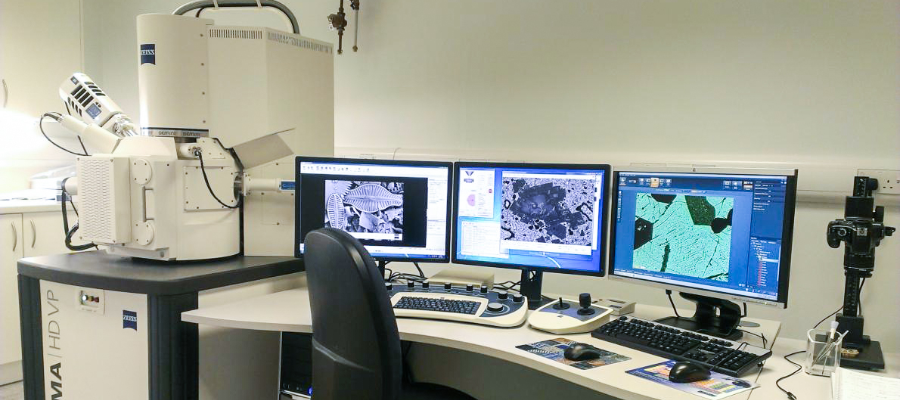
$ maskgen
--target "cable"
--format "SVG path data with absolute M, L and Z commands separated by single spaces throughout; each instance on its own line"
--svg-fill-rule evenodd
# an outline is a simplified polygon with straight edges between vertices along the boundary
M 814 325 L 813 329 L 817 328 L 825 321 L 843 310 L 843 306 L 840 307 L 840 308 L 823 318 L 817 323 Z M 863 278 L 859 288 L 859 296 L 857 297 L 861 296 L 861 293 L 866 280 Z M 861 300 L 860 302 L 860 314 L 861 312 Z
M 764 348 L 768 348 L 767 341 L 767 340 L 764 335 L 764 334 L 752 332 L 745 330 L 741 329 L 737 329 L 741 332 L 756 336 L 760 338 L 761 338 L 763 345 Z
M 862 293 L 862 289 L 865 283 L 866 279 L 867 278 L 862 278 L 862 279 L 858 293 L 858 297 L 857 295 L 858 300 L 859 316 L 862 317 L 863 315 L 863 310 L 861 294 Z
M 780 390 L 786 394 L 789 400 L 797 400 L 797 397 L 791 392 L 783 388 L 779 383 L 784 380 L 793 376 L 802 370 L 802 366 L 792 361 L 789 357 L 793 356 L 798 354 L 805 353 L 805 350 L 801 350 L 785 355 L 783 358 L 790 363 L 797 367 L 794 371 L 788 374 L 777 379 L 775 384 Z
M 89 156 L 79 135 L 78 138 L 81 143 L 83 150 L 84 148 L 84 153 L 79 153 L 68 149 L 63 147 L 52 140 L 45 132 L 42 125 L 44 118 L 49 117 L 56 119 L 59 114 L 57 113 L 48 112 L 43 114 L 39 119 L 39 129 L 45 139 L 56 147 L 68 153 L 78 156 Z
M 201 170 L 204 181 L 209 192 L 216 201 L 224 207 L 231 209 L 236 209 L 240 207 L 242 203 L 240 196 L 236 196 L 237 198 L 237 202 L 234 206 L 226 204 L 216 195 L 211 187 L 205 168 L 204 160 L 203 159 L 202 152 L 199 148 L 194 150 L 194 155 L 198 157 L 201 165 Z
M 672 297 L 672 291 L 668 289 L 665 290 L 665 291 L 669 301 L 675 314 L 676 318 L 681 318 L 677 310 Z
M 420 277 L 425 278 L 425 273 L 424 275 L 423 271 L 418 264 L 418 262 L 413 262 L 413 264 L 418 271 Z
M 67 248 L 73 251 L 80 251 L 87 250 L 91 248 L 98 248 L 96 244 L 92 243 L 80 245 L 73 245 L 72 240 L 74 233 L 78 230 L 79 224 L 77 221 L 70 230 L 68 223 L 67 212 L 65 205 L 66 203 L 66 197 L 69 197 L 65 189 L 65 184 L 69 177 L 63 179 L 61 186 L 62 196 L 60 200 L 62 217 L 63 217 L 63 222 L 65 237 L 64 242 Z M 71 203 L 71 196 L 69 199 Z

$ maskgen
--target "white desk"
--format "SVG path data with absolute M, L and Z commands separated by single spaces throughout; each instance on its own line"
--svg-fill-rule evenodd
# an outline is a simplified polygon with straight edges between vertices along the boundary
M 593 344 L 600 348 L 628 356 L 631 360 L 584 371 L 551 361 L 515 348 L 518 345 L 556 338 L 562 336 L 534 330 L 524 325 L 517 328 L 501 329 L 477 325 L 449 322 L 398 318 L 398 329 L 402 340 L 439 346 L 480 354 L 523 366 L 616 398 L 634 400 L 662 399 L 671 400 L 697 400 L 697 397 L 629 375 L 625 371 L 664 361 L 662 358 L 593 338 L 588 334 L 566 335 L 569 339 Z M 308 292 L 304 287 L 219 306 L 200 309 L 183 313 L 181 320 L 199 324 L 242 329 L 311 333 L 311 317 L 309 310 Z M 746 330 L 765 335 L 770 342 L 776 338 L 780 329 L 780 322 L 748 319 L 762 324 L 759 328 Z M 639 306 L 635 315 L 644 318 L 660 318 L 670 314 L 672 310 L 665 307 Z M 761 345 L 761 340 L 751 335 L 744 335 L 750 344 Z M 747 400 L 751 394 L 747 393 L 730 398 L 738 400 Z
M 806 346 L 806 341 L 794 339 L 778 339 L 773 349 L 773 356 L 768 359 L 765 367 L 760 373 L 757 381 L 762 386 L 752 391 L 751 400 L 787 399 L 786 395 L 776 387 L 775 380 L 795 370 L 795 366 L 784 360 L 783 356 L 797 351 L 804 350 Z M 808 375 L 802 370 L 792 377 L 782 381 L 781 386 L 796 395 L 799 400 L 824 400 L 831 399 L 831 391 L 830 378 Z M 896 353 L 885 353 L 886 369 L 877 373 L 885 376 L 900 377 L 900 354 Z M 795 362 L 802 365 L 805 355 L 798 354 L 790 358 Z

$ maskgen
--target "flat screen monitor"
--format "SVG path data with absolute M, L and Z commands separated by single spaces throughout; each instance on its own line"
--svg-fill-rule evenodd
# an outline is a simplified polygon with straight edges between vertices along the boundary
M 610 166 L 604 165 L 483 163 L 456 163 L 454 185 L 454 220 L 453 263 L 494 267 L 523 269 L 540 272 L 552 272 L 603 276 L 604 270 L 607 195 Z
M 325 227 L 340 229 L 357 238 L 375 259 L 381 261 L 402 261 L 449 262 L 450 181 L 453 163 L 437 162 L 296 157 L 296 165 L 295 256 L 302 257 L 304 250 L 303 238 L 311 231 Z
M 723 173 L 714 172 L 616 171 L 614 179 L 613 229 L 611 243 L 610 277 L 650 284 L 687 293 L 743 302 L 750 302 L 787 307 L 793 220 L 796 194 L 796 170 L 764 171 Z

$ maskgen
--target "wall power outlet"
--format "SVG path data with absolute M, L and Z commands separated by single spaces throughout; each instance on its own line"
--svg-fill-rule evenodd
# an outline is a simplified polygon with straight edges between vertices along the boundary
M 875 194 L 876 197 L 880 195 L 900 195 L 900 170 L 870 169 L 858 169 L 858 175 L 878 179 L 879 187 Z

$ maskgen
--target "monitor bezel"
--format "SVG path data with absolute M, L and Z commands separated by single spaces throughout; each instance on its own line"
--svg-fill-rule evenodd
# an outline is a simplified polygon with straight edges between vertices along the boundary
M 733 301 L 752 303 L 783 308 L 787 308 L 788 302 L 794 220 L 796 206 L 798 169 L 728 168 L 718 168 L 714 167 L 698 168 L 635 167 L 630 167 L 614 171 L 612 190 L 612 204 L 618 204 L 619 193 L 618 189 L 619 173 L 682 173 L 716 175 L 744 175 L 751 176 L 756 175 L 783 176 L 787 178 L 784 218 L 782 229 L 782 242 L 777 299 L 773 300 L 681 285 L 616 274 L 615 269 L 615 256 L 616 224 L 610 216 L 609 231 L 610 245 L 608 267 L 608 279 L 618 281 L 636 283 L 647 286 Z M 618 210 L 610 210 L 611 215 Z
M 452 194 L 453 198 L 453 216 L 451 224 L 453 228 L 451 256 L 453 264 L 523 270 L 603 277 L 606 272 L 607 248 L 608 242 L 607 237 L 603 234 L 608 232 L 609 217 L 608 210 L 610 202 L 609 194 L 611 178 L 611 166 L 607 164 L 571 164 L 549 163 L 516 163 L 494 162 L 456 162 L 454 166 L 454 178 Z M 604 194 L 601 199 L 601 208 L 600 213 L 601 223 L 598 228 L 601 235 L 598 241 L 600 249 L 600 263 L 598 271 L 563 270 L 540 266 L 518 265 L 514 264 L 464 260 L 457 258 L 458 240 L 457 234 L 458 206 L 458 198 L 460 169 L 469 168 L 512 168 L 556 170 L 562 169 L 575 170 L 586 170 L 603 172 L 604 179 L 603 186 Z
M 369 253 L 375 260 L 389 262 L 416 262 L 445 264 L 450 262 L 451 240 L 452 232 L 450 228 L 453 205 L 452 199 L 454 166 L 452 162 L 409 160 L 360 159 L 354 158 L 295 156 L 295 171 L 296 191 L 294 208 L 295 218 L 294 257 L 302 259 L 303 255 L 299 249 L 301 230 L 299 219 L 299 211 L 301 199 L 300 192 L 302 188 L 302 182 L 300 170 L 301 163 L 306 162 L 333 163 L 362 165 L 360 164 L 399 166 L 428 167 L 447 167 L 448 174 L 446 222 L 445 251 L 443 257 L 439 258 L 411 257 L 384 257 Z

